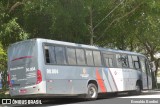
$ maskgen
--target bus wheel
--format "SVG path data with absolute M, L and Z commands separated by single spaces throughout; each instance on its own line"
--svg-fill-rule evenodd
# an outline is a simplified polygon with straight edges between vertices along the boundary
M 137 83 L 136 86 L 136 90 L 135 94 L 137 95 L 141 94 L 141 87 L 140 83 Z
M 95 84 L 91 83 L 88 85 L 88 91 L 86 96 L 87 100 L 93 100 L 97 99 L 98 95 L 98 90 Z

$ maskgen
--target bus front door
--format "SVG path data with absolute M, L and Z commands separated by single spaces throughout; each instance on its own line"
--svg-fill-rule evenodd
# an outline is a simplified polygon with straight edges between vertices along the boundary
M 148 72 L 146 64 L 146 59 L 142 57 L 140 59 L 141 68 L 142 74 L 142 83 L 143 89 L 148 89 L 149 88 L 148 75 L 149 72 Z

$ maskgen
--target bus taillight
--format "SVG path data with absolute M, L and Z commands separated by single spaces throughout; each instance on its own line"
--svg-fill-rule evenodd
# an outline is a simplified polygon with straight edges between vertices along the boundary
M 10 75 L 8 72 L 8 84 L 11 88 L 12 85 L 11 82 L 10 78 L 11 80 Z
M 42 75 L 40 70 L 37 70 L 37 79 L 36 84 L 39 84 L 42 80 Z

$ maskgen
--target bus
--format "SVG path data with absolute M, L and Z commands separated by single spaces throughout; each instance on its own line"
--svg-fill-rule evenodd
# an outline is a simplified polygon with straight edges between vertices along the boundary
M 152 89 L 152 84 L 151 71 L 149 61 L 146 56 L 138 53 L 126 51 L 110 49 L 87 45 L 53 40 L 47 39 L 36 38 L 18 42 L 13 44 L 9 46 L 8 51 L 8 75 L 10 95 L 17 97 L 40 97 L 73 96 L 77 96 L 84 95 L 83 97 L 87 98 L 92 100 L 97 98 L 99 93 L 113 93 L 130 91 L 135 93 L 140 94 L 142 90 Z

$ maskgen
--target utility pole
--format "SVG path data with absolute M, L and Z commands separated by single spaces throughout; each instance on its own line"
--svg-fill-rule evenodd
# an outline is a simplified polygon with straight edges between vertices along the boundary
M 90 18 L 90 35 L 91 33 L 90 38 L 90 45 L 93 45 L 94 40 L 93 42 L 94 35 L 93 22 L 93 12 L 92 7 L 89 8 Z

